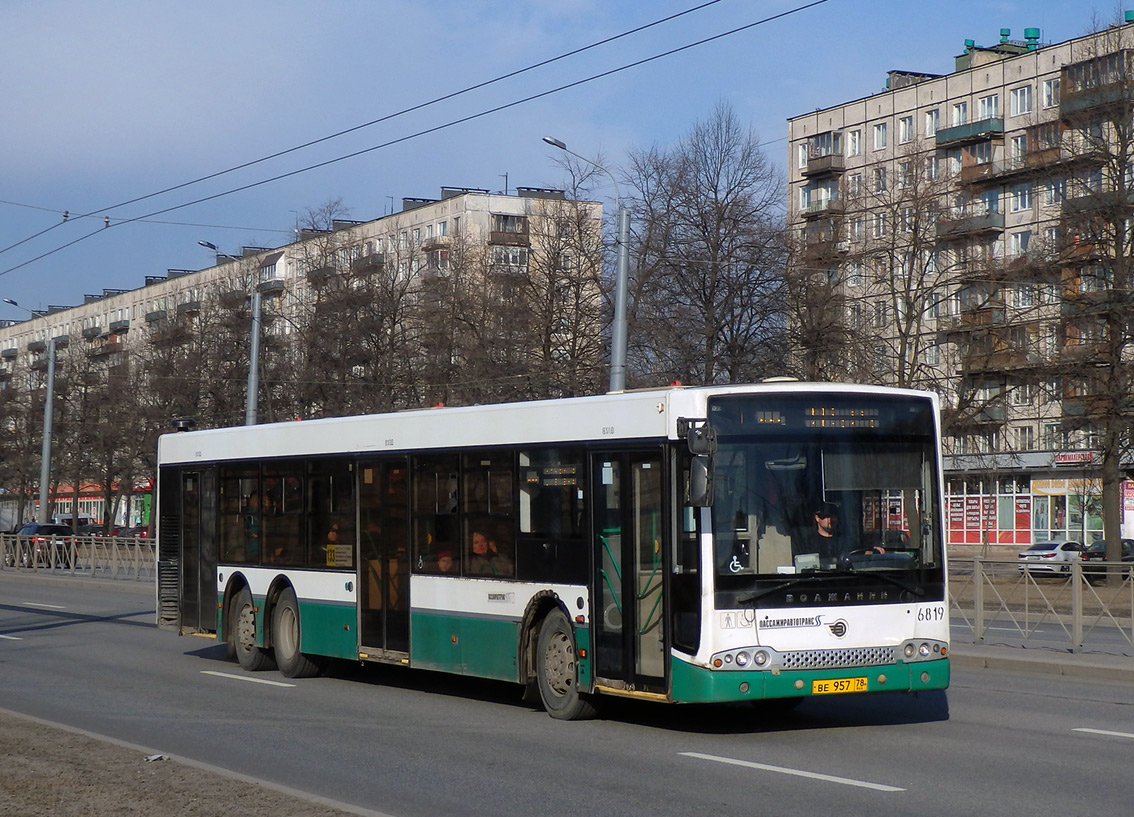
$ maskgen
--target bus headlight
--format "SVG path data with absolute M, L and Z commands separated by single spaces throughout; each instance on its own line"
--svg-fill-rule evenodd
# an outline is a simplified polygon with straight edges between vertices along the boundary
M 750 660 L 750 655 L 746 652 L 740 652 L 736 654 L 736 664 L 740 667 L 744 667 L 748 665 Z

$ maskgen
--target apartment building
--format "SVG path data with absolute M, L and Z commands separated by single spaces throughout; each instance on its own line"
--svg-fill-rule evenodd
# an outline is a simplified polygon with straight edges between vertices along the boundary
M 201 271 L 173 269 L 146 278 L 136 290 L 104 289 L 74 306 L 51 306 L 29 318 L 0 324 L 0 390 L 27 395 L 27 413 L 41 411 L 49 357 L 54 349 L 59 384 L 93 383 L 113 394 L 138 391 L 161 403 L 146 437 L 167 430 L 168 411 L 195 415 L 201 424 L 239 424 L 249 357 L 251 295 L 257 294 L 262 304 L 262 366 L 268 375 L 260 388 L 264 420 L 413 407 L 448 399 L 478 399 L 483 391 L 473 391 L 488 364 L 469 359 L 469 347 L 454 336 L 478 316 L 451 314 L 474 291 L 488 299 L 478 307 L 499 317 L 486 320 L 476 340 L 494 353 L 510 344 L 509 358 L 490 361 L 500 372 L 519 360 L 525 369 L 507 374 L 522 377 L 528 389 L 582 389 L 564 379 L 573 373 L 599 381 L 603 364 L 601 269 L 601 204 L 567 200 L 563 191 L 519 186 L 511 196 L 480 189 L 446 187 L 438 198 L 405 198 L 400 212 L 370 221 L 335 221 L 322 229 L 303 230 L 286 247 L 246 247 L 229 255 L 218 251 L 215 265 Z M 63 473 L 59 481 L 99 488 L 103 474 Z M 3 486 L 0 503 L 33 493 L 27 481 Z M 38 438 L 22 452 L 3 451 L 8 462 L 34 456 L 38 475 Z M 532 372 L 538 366 L 565 382 L 561 385 L 538 382 Z M 548 322 L 547 331 L 533 332 L 520 320 Z M 464 378 L 461 393 L 448 388 L 449 379 Z M 83 512 L 100 519 L 99 510 L 87 503 Z M 19 419 L 10 413 L 0 418 L 11 427 Z M 196 386 L 215 376 L 217 388 Z M 8 443 L 21 437 L 9 426 Z M 383 312 L 371 301 L 386 297 Z M 56 413 L 72 410 L 56 401 Z M 546 307 L 532 306 L 542 296 Z M 324 340 L 335 348 L 319 349 Z
M 988 47 L 968 39 L 948 75 L 891 70 L 882 92 L 789 119 L 789 223 L 797 239 L 799 265 L 822 292 L 830 326 L 852 340 L 828 351 L 828 371 L 839 377 L 934 389 L 943 395 L 951 545 L 1024 544 L 1056 537 L 1091 541 L 1103 535 L 1103 484 L 1118 485 L 1123 536 L 1134 536 L 1134 487 L 1127 477 L 1132 405 L 1130 397 L 1131 220 L 1134 215 L 1134 11 L 1124 24 L 1060 43 L 1044 44 L 1039 29 L 1025 29 L 1023 40 L 1014 40 L 1007 29 Z

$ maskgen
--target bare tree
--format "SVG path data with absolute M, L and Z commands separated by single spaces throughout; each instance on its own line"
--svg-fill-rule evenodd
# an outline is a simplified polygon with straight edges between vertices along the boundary
M 782 180 L 759 146 L 756 134 L 743 129 L 731 108 L 722 103 L 671 150 L 654 148 L 632 154 L 628 176 L 638 198 L 635 213 L 637 239 L 631 338 L 633 365 L 639 378 L 648 382 L 672 378 L 695 383 L 736 382 L 783 371 L 782 349 L 785 246 L 781 212 Z

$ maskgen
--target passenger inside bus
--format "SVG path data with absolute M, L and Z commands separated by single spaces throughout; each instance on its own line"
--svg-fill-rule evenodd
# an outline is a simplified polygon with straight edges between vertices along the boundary
M 495 539 L 484 532 L 474 530 L 471 537 L 471 551 L 468 563 L 468 575 L 507 576 L 513 575 L 514 569 L 512 561 L 506 554 L 502 553 Z

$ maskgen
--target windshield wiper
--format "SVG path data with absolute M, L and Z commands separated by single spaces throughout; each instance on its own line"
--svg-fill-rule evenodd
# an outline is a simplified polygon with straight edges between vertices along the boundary
M 917 596 L 924 596 L 926 592 L 923 588 L 885 573 L 872 571 L 868 572 L 851 571 L 808 575 L 799 578 L 783 581 L 770 587 L 763 589 L 743 598 L 737 598 L 737 603 L 741 605 L 751 604 L 768 595 L 803 584 L 809 584 L 820 583 L 843 579 L 849 576 L 866 576 L 882 579 Z
M 737 603 L 742 605 L 752 603 L 767 595 L 802 584 L 820 583 L 845 578 L 846 574 L 825 573 L 807 575 L 802 577 L 783 581 L 771 587 L 758 591 L 747 597 L 737 599 Z

